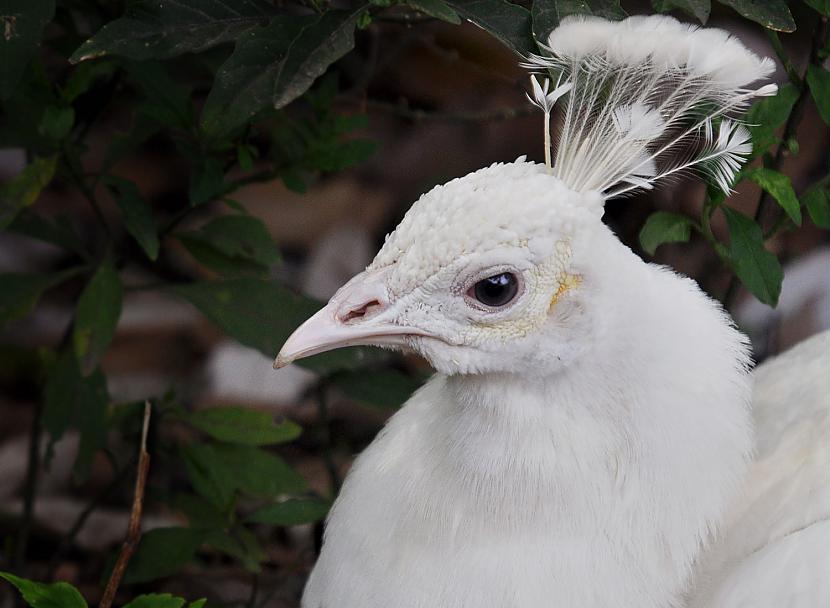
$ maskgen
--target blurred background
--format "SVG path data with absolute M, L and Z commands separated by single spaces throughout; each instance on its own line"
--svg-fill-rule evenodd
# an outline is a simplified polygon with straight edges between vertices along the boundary
M 412 203 L 431 187 L 495 162 L 542 158 L 542 118 L 525 99 L 529 75 L 518 66 L 516 25 L 524 13 L 502 13 L 505 3 L 373 3 L 360 12 L 346 6 L 241 1 L 237 10 L 263 11 L 246 30 L 206 29 L 185 10 L 160 15 L 170 32 L 151 32 L 144 3 L 131 13 L 118 3 L 63 1 L 46 17 L 21 3 L 0 16 L 5 28 L 0 166 L 3 199 L 0 220 L 0 569 L 42 581 L 67 580 L 96 603 L 127 530 L 144 402 L 151 403 L 149 449 L 152 459 L 144 504 L 143 537 L 120 588 L 119 601 L 153 590 L 208 600 L 208 606 L 295 606 L 321 541 L 321 521 L 353 459 L 430 371 L 418 358 L 358 349 L 274 371 L 270 366 L 283 338 L 352 275 L 362 270 Z M 758 54 L 779 58 L 774 81 L 794 87 L 758 115 L 773 123 L 753 164 L 789 178 L 784 186 L 756 177 L 740 182 L 727 205 L 757 222 L 761 250 L 774 257 L 759 268 L 763 285 L 736 274 L 725 249 L 736 238 L 703 181 L 687 177 L 657 191 L 607 203 L 606 222 L 640 255 L 689 275 L 727 306 L 752 339 L 759 361 L 830 325 L 830 210 L 824 188 L 828 167 L 824 64 L 827 16 L 806 3 L 755 2 L 768 13 L 754 15 L 741 3 L 669 2 L 591 3 L 585 11 L 642 14 L 665 10 L 692 23 L 705 7 L 706 24 L 730 30 Z M 711 220 L 711 239 L 697 232 L 640 237 L 655 210 Z M 322 40 L 342 40 L 344 22 L 355 39 L 321 60 Z M 314 76 L 279 84 L 293 63 Z M 792 192 L 803 223 L 796 227 L 783 201 Z M 537 32 L 541 6 L 522 5 Z M 16 593 L 0 586 L 0 606 L 12 606 Z M 251 37 L 275 35 L 272 50 Z M 270 104 L 275 64 L 280 67 L 274 103 Z M 338 28 L 319 29 L 332 14 Z

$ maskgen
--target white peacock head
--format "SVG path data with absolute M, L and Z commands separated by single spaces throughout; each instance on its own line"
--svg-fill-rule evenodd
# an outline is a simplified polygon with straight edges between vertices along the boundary
M 343 345 L 368 344 L 414 350 L 425 356 L 436 369 L 445 373 L 470 373 L 506 371 L 538 363 L 535 358 L 548 356 L 533 346 L 551 333 L 560 341 L 580 339 L 583 325 L 578 319 L 585 312 L 577 296 L 582 282 L 579 260 L 591 234 L 601 227 L 602 197 L 598 192 L 576 193 L 547 173 L 545 166 L 520 159 L 513 163 L 493 165 L 430 190 L 414 204 L 365 272 L 350 280 L 323 309 L 289 338 L 278 359 L 278 364 Z
M 509 372 L 519 369 L 547 372 L 577 356 L 590 339 L 601 305 L 590 293 L 602 272 L 594 247 L 597 234 L 609 235 L 601 221 L 603 202 L 691 170 L 698 170 L 726 191 L 751 151 L 748 132 L 736 119 L 755 97 L 776 93 L 774 84 L 751 90 L 746 85 L 768 75 L 773 64 L 754 55 L 726 32 L 694 28 L 667 17 L 634 17 L 615 23 L 600 19 L 568 18 L 551 35 L 546 55 L 529 57 L 527 67 L 557 78 L 541 83 L 534 79 L 532 101 L 545 112 L 546 166 L 524 161 L 494 165 L 433 189 L 416 202 L 367 269 L 344 286 L 327 305 L 289 337 L 274 366 L 340 346 L 363 344 L 412 349 L 424 355 L 437 370 L 447 373 Z M 562 117 L 555 156 L 548 150 L 550 115 L 560 105 Z

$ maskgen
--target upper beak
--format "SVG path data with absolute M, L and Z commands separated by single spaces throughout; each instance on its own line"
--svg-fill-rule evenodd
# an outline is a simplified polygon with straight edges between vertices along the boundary
M 284 344 L 273 364 L 276 370 L 296 360 L 338 348 L 359 345 L 406 346 L 406 337 L 417 336 L 429 336 L 427 331 L 394 323 L 395 312 L 390 304 L 384 280 L 389 269 L 361 272 L 339 290 L 327 304 L 292 333 Z

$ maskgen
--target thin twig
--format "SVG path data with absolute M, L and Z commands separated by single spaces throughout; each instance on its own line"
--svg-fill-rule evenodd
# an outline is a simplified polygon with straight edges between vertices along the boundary
M 110 608 L 114 599 L 128 564 L 141 538 L 141 522 L 144 494 L 150 463 L 150 456 L 146 448 L 151 410 L 150 402 L 145 402 L 144 416 L 135 489 L 126 538 L 123 544 L 113 571 L 108 581 L 102 598 L 99 604 L 99 608 Z

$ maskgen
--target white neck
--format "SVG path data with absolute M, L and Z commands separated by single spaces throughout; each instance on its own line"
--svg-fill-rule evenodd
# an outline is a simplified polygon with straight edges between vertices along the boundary
M 567 595 L 584 607 L 594 597 L 601 605 L 628 606 L 626 590 L 631 592 L 631 606 L 645 607 L 644 598 L 654 598 L 654 606 L 666 606 L 683 590 L 697 556 L 718 525 L 743 478 L 751 445 L 746 342 L 716 305 L 703 295 L 695 284 L 664 269 L 632 261 L 646 280 L 632 281 L 613 314 L 597 348 L 550 377 L 507 375 L 456 376 L 444 379 L 447 403 L 444 415 L 446 450 L 459 478 L 479 492 L 478 501 L 491 507 L 484 525 L 495 525 L 494 516 L 503 518 L 499 525 L 514 533 L 523 526 L 537 534 L 548 530 L 554 538 L 591 546 L 585 566 L 606 584 L 592 585 L 577 577 L 583 587 L 571 589 Z

